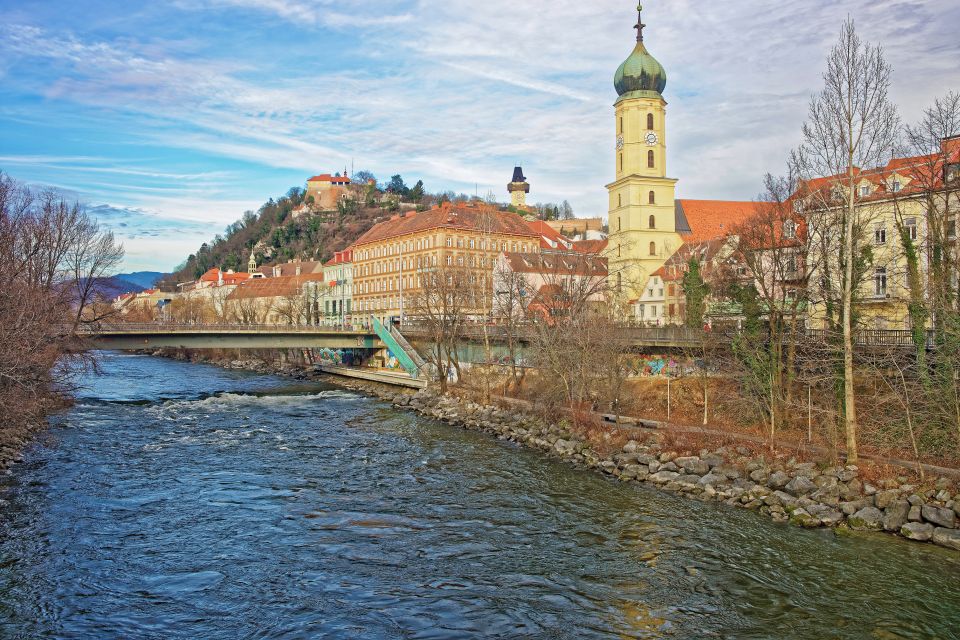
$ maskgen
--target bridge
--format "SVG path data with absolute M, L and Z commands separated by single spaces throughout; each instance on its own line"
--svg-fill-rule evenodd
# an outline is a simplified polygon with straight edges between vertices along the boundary
M 197 349 L 288 349 L 306 348 L 327 349 L 355 349 L 378 350 L 387 346 L 375 331 L 361 328 L 355 329 L 340 329 L 331 327 L 305 326 L 214 324 L 190 324 L 125 323 L 100 326 L 96 331 L 90 331 L 87 348 L 109 350 L 134 350 L 168 348 Z

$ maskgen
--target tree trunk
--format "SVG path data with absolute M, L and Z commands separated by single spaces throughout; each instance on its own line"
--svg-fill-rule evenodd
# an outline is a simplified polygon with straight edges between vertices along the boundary
M 846 434 L 847 459 L 850 464 L 858 462 L 857 423 L 855 389 L 852 315 L 853 311 L 854 267 L 855 259 L 854 250 L 855 180 L 852 154 L 848 174 L 848 195 L 847 218 L 845 222 L 845 274 L 843 294 L 843 346 L 844 384 L 844 403 Z

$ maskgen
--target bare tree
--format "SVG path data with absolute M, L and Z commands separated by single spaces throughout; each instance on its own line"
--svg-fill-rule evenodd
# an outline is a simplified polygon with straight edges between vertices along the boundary
M 38 418 L 65 388 L 69 379 L 66 368 L 56 366 L 85 333 L 80 333 L 81 325 L 93 325 L 114 310 L 104 300 L 102 283 L 123 256 L 111 233 L 101 231 L 79 205 L 68 203 L 52 192 L 36 193 L 0 173 L 0 338 L 0 434 L 6 439 L 8 431 L 16 431 L 24 421 Z
M 812 98 L 807 122 L 803 126 L 803 144 L 792 156 L 792 165 L 798 176 L 808 181 L 827 179 L 827 188 L 810 194 L 826 199 L 818 205 L 830 210 L 842 219 L 839 247 L 841 274 L 841 312 L 843 355 L 843 399 L 848 460 L 855 462 L 858 458 L 857 421 L 854 364 L 853 316 L 856 291 L 855 266 L 860 248 L 858 240 L 863 221 L 860 216 L 857 190 L 860 169 L 879 166 L 890 157 L 895 146 L 899 120 L 895 109 L 888 97 L 891 69 L 880 48 L 864 43 L 857 33 L 851 18 L 842 27 L 840 39 L 828 56 L 823 91 Z
M 435 369 L 438 383 L 442 392 L 446 392 L 448 373 L 452 367 L 456 372 L 458 379 L 463 379 L 457 350 L 458 344 L 469 316 L 475 311 L 476 293 L 470 279 L 472 273 L 466 267 L 442 265 L 422 270 L 418 275 L 421 285 L 415 289 L 410 301 L 414 317 L 426 335 L 426 344 L 420 353 L 425 353 L 425 360 Z

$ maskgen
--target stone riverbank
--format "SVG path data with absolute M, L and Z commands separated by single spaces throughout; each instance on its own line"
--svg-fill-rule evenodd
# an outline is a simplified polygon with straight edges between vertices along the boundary
M 618 452 L 604 456 L 563 424 L 548 424 L 536 416 L 436 394 L 430 391 L 405 392 L 383 385 L 336 378 L 326 378 L 337 385 L 366 393 L 390 402 L 393 406 L 543 451 L 548 454 L 597 471 L 626 482 L 646 482 L 665 490 L 705 501 L 721 502 L 732 507 L 751 510 L 780 522 L 808 528 L 827 527 L 843 530 L 888 532 L 918 542 L 931 542 L 960 552 L 960 493 L 950 480 L 942 477 L 926 487 L 910 484 L 907 478 L 884 479 L 877 487 L 862 479 L 858 466 L 824 467 L 812 462 L 769 460 L 742 448 L 723 447 L 684 456 L 664 446 L 660 433 L 641 431 Z

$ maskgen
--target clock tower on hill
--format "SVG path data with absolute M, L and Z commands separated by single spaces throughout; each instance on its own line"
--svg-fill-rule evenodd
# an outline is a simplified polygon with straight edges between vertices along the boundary
M 675 227 L 675 186 L 678 180 L 666 177 L 666 102 L 662 95 L 667 79 L 665 70 L 647 50 L 644 43 L 642 5 L 638 9 L 637 40 L 634 50 L 616 72 L 615 87 L 619 97 L 615 104 L 615 181 L 607 186 L 609 194 L 609 242 L 608 249 L 611 284 L 617 292 L 621 303 L 639 297 L 651 274 L 661 266 L 683 242 Z

